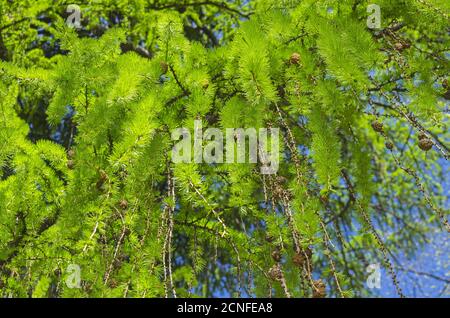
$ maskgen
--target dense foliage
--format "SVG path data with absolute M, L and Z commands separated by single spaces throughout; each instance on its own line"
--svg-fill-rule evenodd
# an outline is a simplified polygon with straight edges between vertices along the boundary
M 381 9 L 381 29 L 367 28 L 367 0 L 262 0 L 248 1 L 102 0 L 77 2 L 81 9 L 81 28 L 75 29 L 66 25 L 68 1 L 0 0 L 0 297 L 185 297 L 222 295 L 268 297 L 341 297 L 368 296 L 366 266 L 379 262 L 390 276 L 399 296 L 406 295 L 396 274 L 401 265 L 395 258 L 396 253 L 413 254 L 436 230 L 447 235 L 448 179 L 448 141 L 449 1 L 407 0 L 398 1 L 376 0 Z M 261 175 L 258 163 L 237 164 L 175 163 L 171 162 L 171 130 L 181 127 L 193 127 L 195 119 L 201 119 L 204 127 L 279 127 L 281 132 L 280 167 L 276 175 Z M 82 270 L 79 289 L 67 283 L 74 264 Z

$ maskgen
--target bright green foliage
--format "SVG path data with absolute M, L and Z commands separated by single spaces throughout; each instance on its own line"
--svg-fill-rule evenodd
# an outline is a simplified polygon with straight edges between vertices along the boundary
M 0 297 L 191 297 L 212 295 L 298 297 L 321 296 L 319 277 L 325 284 L 327 297 L 369 296 L 365 285 L 367 264 L 381 262 L 396 283 L 395 268 L 400 267 L 388 252 L 412 255 L 433 230 L 449 231 L 445 206 L 449 197 L 441 185 L 448 176 L 448 101 L 450 97 L 447 24 L 449 11 L 448 1 L 380 1 L 382 23 L 380 31 L 366 27 L 368 1 L 263 0 L 259 1 L 81 1 L 82 29 L 75 30 L 65 25 L 67 1 L 14 1 L 0 0 Z M 171 130 L 185 126 L 193 132 L 194 120 L 202 120 L 203 127 L 232 128 L 280 127 L 280 167 L 276 175 L 261 175 L 259 164 L 245 163 L 207 164 L 195 163 L 174 164 L 171 160 Z M 79 289 L 68 283 L 74 276 L 68 268 L 74 264 L 81 268 Z M 427 153 L 419 147 L 420 132 L 434 145 Z M 273 277 L 273 269 L 281 268 L 281 277 Z M 383 129 L 374 129 L 374 123 L 383 124 Z

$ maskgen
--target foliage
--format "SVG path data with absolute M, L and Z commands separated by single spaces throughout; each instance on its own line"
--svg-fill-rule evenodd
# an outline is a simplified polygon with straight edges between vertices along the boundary
M 67 1 L 0 1 L 0 293 L 1 297 L 188 297 L 220 295 L 274 297 L 337 297 L 368 296 L 371 291 L 366 288 L 366 265 L 379 262 L 389 273 L 400 297 L 404 294 L 396 273 L 401 266 L 393 255 L 399 252 L 412 256 L 436 228 L 448 233 L 448 190 L 442 185 L 448 177 L 448 70 L 448 1 L 378 1 L 382 11 L 382 29 L 373 31 L 366 26 L 368 2 L 356 0 L 162 1 L 124 0 L 81 1 L 82 18 L 80 30 L 65 26 Z M 192 128 L 195 119 L 201 119 L 205 127 L 280 127 L 282 144 L 280 169 L 276 175 L 262 175 L 258 164 L 171 163 L 171 130 L 179 127 Z M 81 266 L 81 288 L 71 288 L 67 283 L 71 263 Z

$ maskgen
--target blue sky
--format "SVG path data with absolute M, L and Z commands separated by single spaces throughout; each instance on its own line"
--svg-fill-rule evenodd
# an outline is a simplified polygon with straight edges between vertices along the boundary
M 398 255 L 398 259 L 406 271 L 396 270 L 401 287 L 404 293 L 408 297 L 450 297 L 450 243 L 448 239 L 448 233 L 436 228 L 436 232 L 429 235 L 430 243 L 424 248 L 419 250 L 413 259 L 409 259 L 402 255 Z M 377 294 L 382 297 L 398 297 L 389 275 L 384 269 L 381 276 L 381 288 Z M 431 276 L 431 275 L 447 279 L 446 283 Z

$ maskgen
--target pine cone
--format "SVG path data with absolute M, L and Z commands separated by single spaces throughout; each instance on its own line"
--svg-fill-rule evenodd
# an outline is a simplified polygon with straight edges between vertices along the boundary
M 276 176 L 276 180 L 278 184 L 283 184 L 287 182 L 287 179 L 283 176 Z
M 67 165 L 68 169 L 72 170 L 73 169 L 75 165 L 74 161 L 70 159 L 70 160 L 67 161 Z
M 418 137 L 419 140 L 426 139 L 427 137 L 427 135 L 423 133 L 420 133 Z
M 128 202 L 124 199 L 122 199 L 119 203 L 120 208 L 124 210 L 128 208 Z
M 118 286 L 118 282 L 114 279 L 111 279 L 108 284 L 109 287 L 112 288 L 116 288 Z
M 377 121 L 373 121 L 371 124 L 372 128 L 377 132 L 383 132 L 383 124 Z
M 271 255 L 273 259 L 275 262 L 279 262 L 281 261 L 281 257 L 282 257 L 280 252 L 279 249 L 277 249 L 273 251 Z
M 320 200 L 323 204 L 327 204 L 329 200 L 327 195 L 322 195 L 320 196 Z
M 386 142 L 385 145 L 387 149 L 392 150 L 394 148 L 394 144 L 391 142 Z
M 73 149 L 69 149 L 67 153 L 67 157 L 70 159 L 74 159 L 73 158 L 75 155 L 75 151 Z
M 168 65 L 166 62 L 162 61 L 161 60 L 160 65 L 162 74 L 166 74 L 168 71 L 169 66 Z
M 100 170 L 100 175 L 99 179 L 96 184 L 96 188 L 99 190 L 101 189 L 104 183 L 107 179 L 108 178 L 106 172 L 104 170 Z
M 106 172 L 104 170 L 100 170 L 100 180 L 104 181 L 108 178 Z
M 282 279 L 282 273 L 280 267 L 277 265 L 273 265 L 275 266 L 271 267 L 268 273 L 270 278 L 273 280 L 278 281 Z
M 305 249 L 304 252 L 306 255 L 309 261 L 310 259 L 311 261 L 312 255 L 313 254 L 311 249 L 309 247 Z
M 294 65 L 298 65 L 300 62 L 300 58 L 301 60 L 300 54 L 296 53 L 293 53 L 290 57 L 289 62 Z
M 444 93 L 443 97 L 447 100 L 450 100 L 450 89 L 446 89 L 448 90 Z
M 206 79 L 202 81 L 202 87 L 203 89 L 207 89 L 209 86 L 209 81 L 210 80 Z
M 425 151 L 427 151 L 431 149 L 433 145 L 433 143 L 430 139 L 426 138 L 422 138 L 424 139 L 419 140 L 419 148 Z
M 322 280 L 320 278 L 319 280 L 315 280 L 313 284 L 313 298 L 324 298 L 326 295 L 326 287 Z
M 399 51 L 402 51 L 404 48 L 403 44 L 399 42 L 398 42 L 394 44 L 395 49 Z
M 295 265 L 299 267 L 302 267 L 304 264 L 306 260 L 304 256 L 301 254 L 296 253 L 296 255 L 295 253 L 292 260 Z

